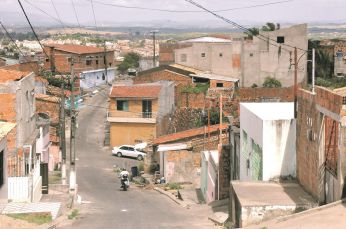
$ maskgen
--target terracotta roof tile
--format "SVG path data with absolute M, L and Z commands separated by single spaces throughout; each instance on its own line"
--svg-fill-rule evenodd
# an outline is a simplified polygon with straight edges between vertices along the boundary
M 71 53 L 80 54 L 87 54 L 98 53 L 102 53 L 104 52 L 104 48 L 90 46 L 86 46 L 70 44 L 63 44 L 65 45 L 59 44 L 49 44 L 44 46 L 49 47 L 53 47 L 57 50 L 58 50 Z M 111 50 L 107 50 L 108 52 Z
M 161 88 L 161 86 L 157 85 L 132 85 L 130 86 L 113 86 L 109 97 L 118 98 L 158 98 Z
M 5 83 L 9 81 L 16 81 L 21 79 L 29 74 L 30 73 L 24 72 L 19 71 L 11 70 L 0 69 L 0 83 Z
M 155 145 L 164 143 L 173 142 L 178 140 L 192 137 L 200 135 L 203 135 L 205 132 L 205 127 L 200 127 L 202 128 L 199 128 L 183 131 L 172 134 L 166 135 L 160 137 L 155 139 L 153 142 Z M 215 132 L 219 130 L 219 124 L 215 125 L 210 126 L 210 133 Z M 228 124 L 223 124 L 222 129 L 226 129 L 228 126 Z M 208 129 L 206 129 L 206 132 L 208 132 Z

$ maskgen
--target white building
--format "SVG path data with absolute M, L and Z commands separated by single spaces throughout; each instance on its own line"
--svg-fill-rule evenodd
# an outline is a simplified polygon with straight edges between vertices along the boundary
M 240 180 L 259 180 L 268 181 L 279 177 L 296 176 L 296 131 L 294 115 L 294 103 L 240 103 L 240 157 L 239 161 L 240 167 Z
M 105 85 L 106 83 L 110 83 L 115 79 L 116 73 L 116 68 L 108 68 L 106 74 L 106 70 L 102 69 L 87 71 L 80 73 L 80 79 L 81 77 L 80 83 L 80 87 L 85 90 L 94 88 L 101 85 Z

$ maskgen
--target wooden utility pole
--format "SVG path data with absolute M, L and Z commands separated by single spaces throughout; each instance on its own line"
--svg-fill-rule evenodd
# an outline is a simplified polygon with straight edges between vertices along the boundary
M 104 41 L 104 62 L 105 72 L 106 82 L 108 85 L 108 78 L 107 63 L 107 54 L 106 45 L 106 41 Z
M 297 118 L 297 91 L 298 87 L 297 83 L 298 67 L 297 52 L 297 48 L 295 46 L 294 51 L 294 118 Z
M 156 44 L 156 33 L 158 33 L 158 31 L 156 30 L 152 30 L 154 31 L 149 32 L 153 34 L 153 68 L 157 67 L 156 66 L 156 46 L 155 48 Z
M 71 123 L 70 142 L 70 187 L 69 185 L 70 192 L 74 192 L 76 189 L 76 177 L 75 158 L 75 143 L 76 123 L 76 114 L 75 107 L 74 86 L 74 82 L 75 84 L 74 77 L 74 60 L 72 57 L 71 62 L 71 85 L 70 106 Z
M 62 184 L 65 185 L 66 183 L 66 146 L 65 127 L 65 100 L 64 87 L 64 83 L 62 83 L 61 88 L 61 92 L 60 111 L 60 126 L 59 124 L 60 130 L 60 150 L 62 157 L 62 163 L 61 167 L 62 177 Z

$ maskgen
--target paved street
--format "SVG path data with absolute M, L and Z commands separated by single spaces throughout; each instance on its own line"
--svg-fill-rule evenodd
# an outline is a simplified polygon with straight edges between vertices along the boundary
M 87 106 L 79 113 L 78 120 L 79 125 L 78 128 L 76 144 L 77 154 L 77 181 L 79 189 L 78 193 L 84 202 L 80 207 L 80 217 L 71 223 L 59 228 L 124 228 L 215 228 L 212 223 L 207 220 L 207 214 L 209 211 L 207 206 L 193 206 L 188 210 L 175 203 L 167 197 L 153 190 L 145 190 L 133 186 L 126 192 L 120 190 L 120 183 L 113 170 L 113 165 L 131 167 L 139 162 L 134 159 L 112 157 L 110 150 L 102 146 L 104 138 L 104 126 L 106 115 L 106 109 L 101 109 L 100 107 L 106 107 L 106 96 L 107 92 L 102 94 L 100 93 L 86 103 L 99 107 Z

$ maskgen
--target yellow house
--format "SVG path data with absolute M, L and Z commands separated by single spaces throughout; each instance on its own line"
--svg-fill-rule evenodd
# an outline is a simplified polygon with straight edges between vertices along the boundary
M 160 95 L 162 95 L 162 85 L 158 84 L 138 84 L 129 86 L 119 85 L 120 86 L 114 85 L 111 90 L 110 95 L 110 99 L 109 110 L 107 119 L 110 124 L 110 144 L 112 147 L 126 144 L 134 145 L 152 139 L 156 138 L 158 121 L 159 101 Z

